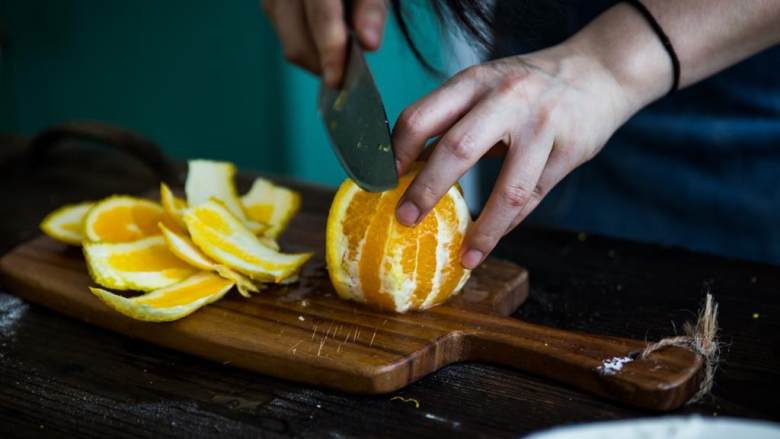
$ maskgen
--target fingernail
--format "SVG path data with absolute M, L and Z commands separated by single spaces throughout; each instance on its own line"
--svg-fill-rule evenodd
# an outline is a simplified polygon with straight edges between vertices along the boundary
M 334 70 L 329 68 L 325 68 L 324 70 L 323 68 L 323 79 L 326 84 L 331 87 L 334 87 L 335 78 L 335 74 Z
M 367 45 L 369 45 L 372 49 L 378 46 L 380 37 L 378 30 L 374 27 L 375 25 L 368 28 L 364 30 L 364 37 L 366 40 Z
M 475 249 L 469 249 L 463 256 L 461 261 L 463 266 L 468 269 L 473 269 L 477 267 L 481 262 L 484 256 L 483 252 Z
M 399 221 L 404 225 L 408 226 L 412 226 L 416 224 L 418 220 L 420 215 L 420 211 L 418 207 L 413 203 L 409 201 L 404 201 L 398 208 L 396 214 Z
M 395 160 L 396 170 L 398 175 L 400 176 L 401 174 L 401 162 L 399 160 Z

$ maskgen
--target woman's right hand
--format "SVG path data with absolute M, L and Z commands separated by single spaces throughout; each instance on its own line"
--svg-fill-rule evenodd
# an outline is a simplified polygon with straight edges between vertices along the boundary
M 338 87 L 341 82 L 345 66 L 348 35 L 348 27 L 345 21 L 344 5 L 342 0 L 262 0 L 261 5 L 272 23 L 281 42 L 285 59 L 317 75 L 321 74 L 326 84 L 331 87 Z M 377 50 L 380 45 L 387 13 L 386 0 L 355 0 L 351 16 L 352 26 L 359 42 L 363 48 L 370 51 Z

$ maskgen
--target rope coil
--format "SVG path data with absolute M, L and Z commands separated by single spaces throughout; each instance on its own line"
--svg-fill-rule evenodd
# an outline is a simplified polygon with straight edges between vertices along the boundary
M 717 338 L 718 326 L 717 320 L 718 312 L 718 305 L 708 292 L 704 306 L 699 312 L 695 326 L 688 322 L 683 325 L 684 335 L 666 338 L 650 344 L 640 353 L 639 358 L 644 359 L 654 352 L 668 346 L 676 346 L 688 349 L 702 356 L 705 363 L 705 374 L 698 390 L 686 404 L 690 404 L 699 401 L 710 392 L 714 383 L 714 377 L 719 360 L 720 349 Z

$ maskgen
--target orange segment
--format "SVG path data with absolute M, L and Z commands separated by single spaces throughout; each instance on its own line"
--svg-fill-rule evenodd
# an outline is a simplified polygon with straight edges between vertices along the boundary
M 453 231 L 452 236 L 447 244 L 447 253 L 458 255 L 464 239 L 464 235 L 459 229 L 458 224 L 459 220 L 456 215 L 456 208 L 451 197 L 445 197 L 436 209 L 437 214 L 441 216 L 448 229 Z M 442 279 L 438 294 L 432 300 L 431 304 L 437 304 L 443 302 L 447 297 L 446 292 L 455 290 L 459 285 L 463 278 L 465 269 L 459 263 L 445 265 L 442 272 Z
M 112 243 L 129 242 L 159 234 L 157 223 L 164 219 L 164 211 L 160 205 L 149 200 L 128 196 L 111 196 L 95 204 L 88 212 L 84 221 L 84 229 L 86 238 L 93 242 L 108 242 Z
M 412 300 L 412 307 L 420 307 L 424 302 L 433 289 L 433 281 L 436 274 L 437 264 L 437 254 L 436 250 L 438 243 L 438 221 L 436 215 L 430 213 L 417 227 L 418 247 L 423 250 L 417 253 L 416 264 L 416 286 Z
M 401 194 L 394 195 L 392 192 L 383 194 L 372 220 L 366 231 L 366 239 L 363 245 L 359 265 L 360 281 L 364 299 L 368 302 L 372 303 L 383 309 L 395 309 L 395 302 L 391 294 L 386 293 L 382 288 L 382 280 L 381 276 L 383 269 L 382 265 L 385 258 L 386 247 L 388 243 L 387 237 L 393 220 L 394 208 Z

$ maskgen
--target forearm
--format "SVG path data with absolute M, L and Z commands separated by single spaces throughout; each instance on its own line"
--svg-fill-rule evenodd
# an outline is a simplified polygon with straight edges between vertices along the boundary
M 669 37 L 680 62 L 680 87 L 691 85 L 720 71 L 764 49 L 780 42 L 780 3 L 776 0 L 753 0 L 746 2 L 730 0 L 642 0 Z M 621 3 L 602 14 L 566 43 L 597 59 L 610 71 L 625 90 L 634 107 L 638 109 L 665 94 L 672 84 L 672 71 L 670 59 L 657 36 L 642 16 L 630 5 Z

